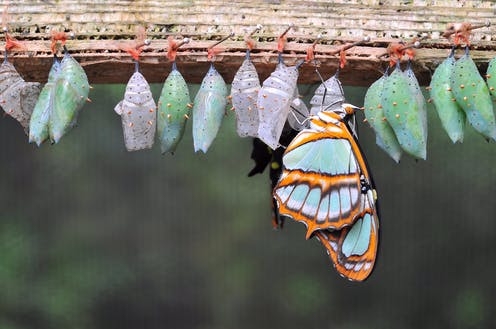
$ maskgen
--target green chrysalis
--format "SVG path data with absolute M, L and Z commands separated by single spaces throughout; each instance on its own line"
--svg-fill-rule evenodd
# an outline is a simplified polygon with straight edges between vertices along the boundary
M 49 73 L 48 80 L 41 92 L 31 115 L 29 127 L 29 142 L 35 142 L 39 147 L 49 137 L 48 124 L 53 107 L 54 99 L 55 82 L 60 74 L 61 70 L 60 62 L 55 56 L 51 69 Z
M 430 95 L 441 121 L 442 125 L 449 136 L 453 143 L 459 142 L 463 142 L 464 133 L 464 129 L 466 122 L 466 116 L 464 111 L 456 101 L 455 97 L 452 91 L 452 86 L 450 80 L 451 75 L 454 70 L 455 64 L 454 51 L 452 51 L 449 57 L 437 67 L 432 78 L 430 86 Z
M 487 73 L 487 83 L 489 87 L 489 89 L 492 95 L 496 98 L 496 57 L 490 61 L 490 62 L 488 66 Z
M 484 136 L 496 140 L 496 122 L 491 98 L 488 87 L 485 82 L 472 59 L 470 58 L 468 48 L 466 48 L 465 55 L 456 61 L 454 67 L 450 80 L 452 87 L 453 93 L 458 103 L 466 113 L 469 123 L 480 133 Z
M 385 82 L 388 77 L 387 71 L 383 76 L 372 84 L 367 91 L 364 102 L 364 112 L 368 122 L 375 132 L 377 145 L 387 153 L 395 162 L 399 162 L 402 152 L 402 150 L 393 130 L 387 121 L 386 122 L 382 102 L 382 96 Z
M 183 136 L 187 119 L 190 113 L 191 101 L 187 84 L 183 77 L 177 69 L 174 61 L 172 65 L 172 70 L 164 83 L 161 93 L 158 105 L 158 109 L 157 126 L 158 134 L 161 144 L 161 149 L 162 153 L 173 153 Z
M 53 97 L 53 106 L 48 124 L 50 138 L 52 142 L 57 143 L 63 135 L 69 131 L 76 123 L 78 114 L 85 103 L 87 99 L 89 91 L 89 85 L 87 77 L 83 69 L 78 62 L 71 57 L 67 51 L 60 65 L 60 74 L 56 77 L 54 88 L 52 89 Z
M 398 61 L 396 69 L 386 80 L 384 84 L 384 88 L 381 102 L 383 107 L 384 113 L 387 120 L 394 131 L 399 143 L 404 151 L 417 158 L 426 159 L 426 145 L 427 137 L 426 116 L 425 99 L 421 99 L 416 89 L 415 82 L 410 73 L 401 71 Z

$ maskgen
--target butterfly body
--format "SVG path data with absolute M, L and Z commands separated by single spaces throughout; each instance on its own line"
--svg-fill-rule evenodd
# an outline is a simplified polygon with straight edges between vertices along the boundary
M 334 112 L 320 112 L 310 119 L 310 128 L 302 131 L 295 137 L 286 150 L 283 157 L 283 171 L 278 183 L 272 192 L 277 201 L 279 213 L 305 224 L 307 228 L 307 238 L 315 236 L 324 244 L 336 268 L 341 275 L 351 280 L 361 281 L 367 278 L 372 271 L 377 250 L 379 223 L 375 204 L 376 200 L 375 191 L 366 163 L 355 137 L 351 132 L 343 116 Z
M 157 131 L 161 144 L 162 153 L 174 152 L 184 133 L 187 119 L 190 112 L 191 100 L 186 82 L 177 69 L 173 68 L 171 72 L 164 83 L 158 104 Z

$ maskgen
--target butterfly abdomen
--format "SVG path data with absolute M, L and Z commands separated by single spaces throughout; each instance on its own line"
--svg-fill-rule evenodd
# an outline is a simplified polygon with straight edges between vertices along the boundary
M 128 151 L 134 151 L 152 148 L 156 129 L 156 106 L 148 83 L 141 73 L 135 72 L 127 84 L 124 99 L 114 109 L 121 117 L 124 136 L 125 146 Z
M 170 152 L 174 152 L 184 133 L 187 119 L 190 113 L 191 101 L 188 88 L 186 82 L 178 70 L 173 69 L 164 83 L 158 105 L 157 128 L 158 135 L 160 140 L 162 153 Z
M 223 78 L 212 65 L 202 82 L 200 89 L 195 97 L 193 111 L 193 135 L 195 152 L 200 150 L 206 153 L 216 136 L 220 128 L 225 112 L 227 101 L 228 90 Z

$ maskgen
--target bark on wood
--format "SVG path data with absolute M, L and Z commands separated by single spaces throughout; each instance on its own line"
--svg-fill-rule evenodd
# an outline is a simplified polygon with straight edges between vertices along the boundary
M 289 33 L 284 58 L 289 65 L 305 57 L 305 50 L 319 32 L 325 37 L 316 48 L 316 57 L 321 63 L 321 72 L 326 76 L 335 73 L 339 57 L 329 54 L 343 42 L 360 40 L 365 35 L 371 36 L 373 43 L 367 46 L 351 48 L 347 53 L 348 63 L 340 76 L 345 85 L 368 85 L 380 76 L 387 64 L 386 58 L 378 58 L 390 41 L 408 40 L 424 32 L 431 33 L 432 39 L 423 42 L 423 48 L 417 51 L 414 68 L 421 83 L 428 84 L 433 69 L 448 55 L 450 44 L 440 36 L 449 22 L 455 22 L 492 23 L 491 27 L 474 31 L 472 36 L 473 50 L 471 54 L 481 70 L 485 70 L 488 61 L 496 55 L 496 3 L 492 1 L 473 0 L 443 1 L 398 0 L 276 1 L 207 1 L 199 0 L 167 1 L 139 0 L 133 1 L 17 0 L 10 5 L 7 23 L 14 36 L 27 42 L 28 53 L 12 53 L 9 58 L 28 81 L 45 81 L 52 61 L 49 49 L 49 29 L 75 31 L 78 40 L 68 41 L 67 45 L 74 57 L 83 64 L 92 83 L 125 83 L 134 70 L 130 57 L 116 48 L 117 40 L 132 39 L 137 25 L 146 25 L 152 44 L 143 51 L 141 62 L 142 72 L 150 82 L 163 82 L 171 67 L 165 56 L 168 35 L 191 37 L 194 41 L 178 53 L 178 65 L 188 82 L 199 83 L 208 69 L 206 48 L 216 40 L 232 31 L 236 33 L 234 40 L 221 45 L 224 51 L 215 58 L 215 65 L 229 83 L 242 62 L 246 47 L 243 41 L 244 30 L 258 24 L 264 25 L 263 30 L 255 36 L 260 40 L 251 55 L 262 79 L 268 76 L 277 64 L 276 39 L 289 23 L 294 23 L 296 28 Z M 298 83 L 313 83 L 318 81 L 312 65 L 303 65 Z

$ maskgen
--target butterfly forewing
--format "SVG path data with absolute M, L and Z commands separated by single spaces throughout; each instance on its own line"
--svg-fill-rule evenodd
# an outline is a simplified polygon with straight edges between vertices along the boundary
M 307 237 L 311 236 L 316 230 L 327 229 L 339 229 L 351 225 L 362 210 L 361 180 L 368 175 L 364 160 L 354 139 L 344 122 L 340 121 L 338 116 L 333 113 L 320 113 L 321 116 L 334 122 L 326 122 L 319 118 L 311 119 L 311 128 L 300 132 L 287 148 L 283 158 L 284 169 L 279 182 L 274 191 L 274 195 L 278 201 L 280 213 L 302 222 L 307 226 Z

